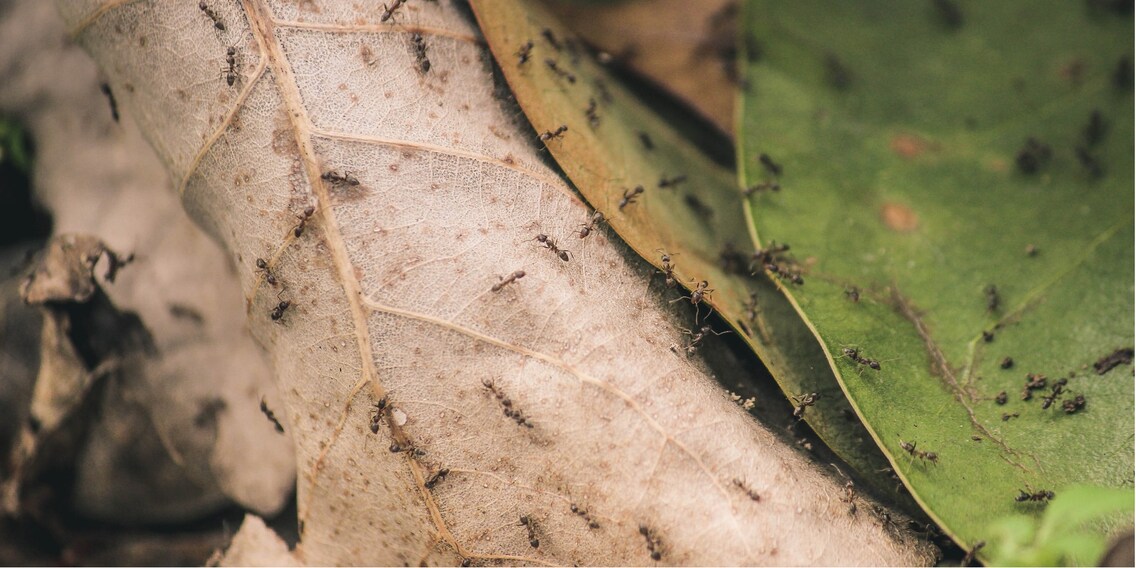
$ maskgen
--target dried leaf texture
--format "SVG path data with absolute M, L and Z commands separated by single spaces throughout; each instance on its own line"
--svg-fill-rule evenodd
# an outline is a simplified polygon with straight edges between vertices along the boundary
M 62 456 L 42 443 L 47 430 L 82 403 L 83 388 L 56 409 L 44 410 L 49 397 L 40 394 L 34 403 L 42 428 L 37 437 L 27 433 L 36 453 L 47 451 L 53 460 L 74 459 L 78 481 L 71 506 L 82 515 L 119 523 L 172 523 L 196 519 L 234 501 L 263 515 L 274 515 L 290 500 L 295 477 L 290 441 L 273 429 L 256 407 L 260 395 L 276 406 L 269 361 L 245 331 L 239 291 L 226 254 L 188 219 L 170 186 L 165 170 L 134 125 L 125 107 L 117 124 L 102 92 L 97 68 L 80 48 L 64 40 L 67 30 L 54 5 L 36 0 L 6 1 L 0 13 L 0 113 L 19 117 L 36 146 L 34 188 L 37 199 L 52 213 L 56 234 L 76 233 L 94 235 L 113 250 L 136 257 L 110 284 L 104 277 L 107 259 L 74 280 L 74 290 L 49 302 L 47 328 L 29 353 L 27 341 L 0 341 L 2 351 L 21 350 L 40 364 L 38 391 L 43 394 L 97 368 L 114 370 L 113 385 L 94 406 L 99 412 L 91 433 L 82 435 L 78 456 Z M 85 302 L 95 289 L 112 316 L 130 315 L 152 342 L 152 350 L 123 349 L 85 365 L 73 352 L 72 342 L 123 343 L 126 335 L 77 324 L 72 313 L 68 329 L 56 325 L 56 316 L 76 309 L 69 301 Z M 118 83 L 111 90 L 120 99 L 126 95 L 127 85 Z M 3 415 L 14 422 L 24 411 Z M 27 481 L 17 474 L 7 481 Z M 22 418 L 14 425 L 28 427 Z
M 152 2 L 63 5 L 75 35 L 121 88 L 178 185 L 187 210 L 232 253 L 244 286 L 251 331 L 272 353 L 297 453 L 302 541 L 294 554 L 307 564 L 497 563 L 554 564 L 645 564 L 654 550 L 664 563 L 753 564 L 911 564 L 931 561 L 929 547 L 898 539 L 869 516 L 848 517 L 838 486 L 734 406 L 699 364 L 668 349 L 687 338 L 660 294 L 663 285 L 650 268 L 601 231 L 581 240 L 574 233 L 590 212 L 538 153 L 534 135 L 501 93 L 486 53 L 465 9 L 447 2 L 411 2 L 384 23 L 380 3 L 207 3 L 226 29 L 220 31 L 195 2 Z M 535 239 L 547 234 L 571 254 L 565 262 Z M 494 292 L 498 279 L 518 270 L 526 276 Z M 385 401 L 372 434 L 372 404 Z M 761 496 L 755 502 L 739 484 Z

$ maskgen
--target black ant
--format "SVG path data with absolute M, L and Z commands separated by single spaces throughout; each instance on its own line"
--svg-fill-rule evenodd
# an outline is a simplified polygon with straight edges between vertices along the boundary
M 535 521 L 528 516 L 526 515 L 520 517 L 520 524 L 527 528 L 530 546 L 537 549 L 539 546 L 539 540 L 536 535 Z
M 262 396 L 260 403 L 260 411 L 273 423 L 275 430 L 279 433 L 283 434 L 285 431 L 282 425 L 275 416 L 272 410 L 268 408 L 266 401 Z
M 769 172 L 775 176 L 780 176 L 782 172 L 782 167 L 778 164 L 774 162 L 768 154 L 762 153 L 759 157 L 760 162 Z
M 568 251 L 560 249 L 552 238 L 542 233 L 538 235 L 534 238 L 550 250 L 563 261 L 568 262 L 570 259 L 570 254 Z
M 679 175 L 672 178 L 661 177 L 658 183 L 659 188 L 675 187 L 679 184 L 683 182 L 687 179 L 687 175 Z
M 994 312 L 999 308 L 1000 300 L 996 286 L 991 284 L 985 288 L 985 292 L 987 303 L 987 310 L 990 314 Z
M 697 283 L 694 289 L 689 296 L 683 296 L 670 301 L 672 303 L 686 299 L 690 301 L 690 303 L 696 307 L 696 314 L 695 323 L 698 322 L 699 316 L 697 311 L 700 304 L 705 300 L 709 300 L 714 289 L 708 288 L 709 282 L 704 280 Z
M 929 461 L 938 466 L 938 457 L 937 453 L 920 450 L 916 449 L 916 442 L 906 442 L 901 439 L 900 442 L 901 448 L 914 458 L 918 458 L 924 461 Z
M 379 401 L 374 404 L 375 408 L 370 420 L 370 429 L 374 435 L 378 433 L 381 421 L 388 403 L 388 399 L 385 395 Z
M 766 191 L 776 192 L 780 191 L 781 187 L 779 183 L 775 181 L 766 181 L 750 186 L 744 190 L 744 196 L 748 197 L 756 193 Z
M 646 132 L 642 131 L 638 131 L 637 133 L 640 141 L 646 150 L 650 151 L 654 149 L 654 145 L 652 140 Z
M 661 541 L 654 532 L 646 524 L 639 524 L 639 533 L 645 538 L 647 546 L 651 559 L 655 561 L 661 560 L 662 552 Z
M 267 262 L 262 258 L 257 258 L 255 262 L 257 269 L 264 272 L 266 281 L 273 286 L 277 285 L 278 281 L 276 277 L 270 269 Z
M 290 302 L 286 300 L 281 300 L 276 307 L 273 308 L 270 312 L 270 316 L 273 321 L 278 321 L 283 317 L 284 313 L 290 306 Z
M 529 40 L 521 46 L 515 54 L 518 58 L 518 65 L 524 65 L 530 58 L 534 45 L 533 41 Z
M 881 367 L 878 361 L 861 356 L 857 349 L 847 347 L 842 350 L 844 355 L 856 362 L 878 371 Z
M 393 1 L 389 8 L 384 2 L 383 6 L 384 10 L 380 17 L 380 22 L 385 23 L 393 17 L 395 13 L 407 0 L 393 0 Z
M 449 474 L 450 470 L 447 468 L 441 468 L 427 479 L 424 484 L 427 489 L 432 489 L 437 483 L 445 478 Z
M 671 261 L 671 255 L 660 249 L 656 249 L 661 253 L 661 259 L 663 271 L 665 278 L 665 283 L 668 288 L 674 288 L 677 284 L 677 280 L 675 279 L 673 271 L 675 266 Z
M 525 276 L 526 272 L 520 269 L 505 277 L 499 277 L 500 282 L 494 285 L 491 289 L 492 292 L 498 292 L 506 286 Z
M 560 52 L 561 50 L 561 45 L 554 34 L 551 29 L 547 28 L 543 28 L 541 32 L 542 37 L 546 40 L 555 51 Z
M 543 142 L 548 142 L 548 141 L 559 137 L 569 130 L 567 125 L 561 125 L 554 131 L 546 131 L 539 136 L 539 139 Z
M 801 285 L 804 283 L 803 277 L 798 273 L 790 270 L 778 264 L 772 263 L 766 263 L 764 266 L 765 269 L 773 273 L 782 279 L 790 281 L 794 284 Z
M 546 59 L 545 63 L 548 68 L 559 77 L 564 79 L 573 84 L 577 81 L 575 75 L 560 68 L 556 61 L 552 59 Z
M 603 213 L 599 211 L 595 211 L 587 223 L 580 225 L 580 229 L 578 232 L 578 237 L 582 239 L 590 235 L 590 234 L 594 229 L 597 224 L 604 221 L 604 217 Z
M 418 33 L 413 33 L 411 36 L 411 41 L 414 48 L 416 60 L 420 71 L 424 74 L 428 72 L 431 68 L 431 63 L 426 54 L 427 47 L 424 39 L 422 35 Z
M 1044 409 L 1048 409 L 1056 400 L 1060 396 L 1064 393 L 1067 382 L 1067 379 L 1062 378 L 1054 382 L 1056 383 L 1051 388 L 1051 392 L 1049 395 L 1042 397 L 1043 402 L 1041 407 Z
M 630 190 L 625 190 L 617 208 L 621 210 L 628 205 L 636 202 L 636 198 L 646 190 L 640 185 Z
M 1000 363 L 1000 369 L 1009 369 L 1013 367 L 1014 363 L 1013 359 L 1007 355 Z
M 847 298 L 854 303 L 858 303 L 860 299 L 860 292 L 858 288 L 854 286 L 851 286 L 846 288 L 844 292 Z
M 702 326 L 696 333 L 689 330 L 682 330 L 687 334 L 691 336 L 684 351 L 689 355 L 694 354 L 701 345 L 703 340 L 711 334 L 718 336 L 733 333 L 728 330 L 721 332 L 714 331 L 711 326 L 707 324 Z M 673 345 L 671 348 L 672 352 L 678 352 Z
M 749 298 L 745 304 L 745 312 L 746 320 L 751 323 L 755 321 L 757 317 L 757 293 L 751 291 L 749 294 Z
M 961 563 L 961 566 L 969 566 L 973 561 L 977 552 L 981 549 L 986 545 L 986 541 L 977 541 L 966 553 Z
M 223 23 L 217 15 L 207 4 L 204 0 L 201 0 L 198 5 L 199 9 L 203 11 L 213 22 L 214 27 L 218 30 L 224 31 L 225 27 Z
M 570 510 L 575 514 L 581 517 L 586 521 L 589 528 L 592 529 L 596 529 L 600 528 L 599 523 L 593 519 L 587 510 L 579 507 L 573 502 L 570 506 Z
M 221 68 L 221 72 L 224 74 L 228 86 L 233 86 L 237 78 L 236 69 L 236 62 L 235 58 L 236 52 L 236 47 L 228 47 L 226 53 L 226 66 Z
M 299 222 L 293 229 L 294 238 L 299 238 L 303 233 L 308 220 L 314 213 L 316 207 L 309 205 L 304 209 L 300 215 L 298 215 Z
M 507 417 L 511 419 L 519 425 L 530 429 L 534 427 L 532 423 L 518 410 L 512 408 L 513 403 L 495 384 L 491 379 L 483 379 L 482 383 L 497 399 L 504 409 L 503 413 Z
M 332 171 L 328 171 L 321 174 L 321 179 L 338 185 L 359 186 L 359 181 L 348 172 L 342 175 L 333 170 Z
M 590 127 L 594 129 L 600 124 L 600 117 L 597 110 L 597 101 L 593 98 L 589 98 L 589 105 L 585 111 L 585 115 L 588 120 Z
M 754 502 L 760 502 L 761 500 L 760 494 L 748 486 L 745 482 L 735 477 L 732 481 L 733 485 L 741 490 Z
M 1085 397 L 1082 395 L 1078 395 L 1073 399 L 1064 401 L 1061 407 L 1066 414 L 1073 414 L 1084 408 L 1086 401 Z
M 802 420 L 805 414 L 807 407 L 813 406 L 820 397 L 819 393 L 813 392 L 805 394 L 800 397 L 790 395 L 796 406 L 794 409 L 792 416 L 798 420 Z
M 1055 498 L 1055 494 L 1053 491 L 1043 490 L 1032 492 L 1025 490 L 1019 490 L 1019 495 L 1014 498 L 1015 502 L 1047 502 Z

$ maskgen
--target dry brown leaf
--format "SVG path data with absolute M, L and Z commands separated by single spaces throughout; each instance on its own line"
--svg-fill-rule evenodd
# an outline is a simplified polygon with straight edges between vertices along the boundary
M 739 84 L 736 63 L 736 23 L 739 2 L 735 0 L 637 0 L 607 3 L 587 2 L 567 2 L 552 0 L 544 3 L 565 24 L 619 64 L 647 78 L 679 98 L 725 133 L 732 134 L 735 129 L 734 105 Z
M 582 240 L 573 235 L 590 212 L 538 152 L 532 132 L 502 95 L 477 31 L 463 8 L 447 2 L 411 2 L 383 23 L 380 3 L 243 1 L 239 3 L 141 2 L 59 3 L 76 39 L 95 56 L 163 159 L 190 214 L 231 252 L 247 299 L 249 327 L 274 360 L 300 467 L 298 559 L 307 564 L 401 564 L 514 561 L 529 564 L 646 564 L 653 548 L 661 562 L 681 564 L 912 564 L 932 561 L 931 549 L 868 515 L 849 516 L 839 485 L 743 412 L 697 363 L 668 349 L 685 340 L 650 268 L 601 230 Z M 546 233 L 571 254 L 566 262 L 535 240 Z M 494 292 L 500 278 L 517 270 L 526 276 Z
M 267 360 L 245 331 L 238 286 L 222 250 L 189 221 L 169 186 L 164 169 L 125 113 L 117 125 L 99 88 L 98 70 L 82 50 L 67 42 L 63 23 L 54 5 L 37 0 L 7 1 L 0 12 L 0 112 L 18 117 L 35 143 L 35 195 L 54 216 L 55 232 L 96 235 L 94 247 L 135 254 L 135 261 L 121 270 L 112 285 L 105 280 L 105 254 L 95 268 L 95 279 L 83 259 L 73 268 L 84 267 L 56 299 L 75 302 L 53 307 L 38 342 L 40 366 L 34 415 L 41 424 L 38 441 L 23 419 L 27 411 L 10 414 L 24 430 L 21 460 L 27 465 L 7 484 L 9 511 L 20 507 L 15 498 L 54 424 L 77 411 L 92 375 L 113 374 L 114 379 L 93 403 L 99 411 L 76 455 L 45 457 L 72 461 L 77 480 L 71 508 L 83 515 L 122 524 L 195 520 L 234 502 L 264 515 L 276 514 L 291 498 L 295 475 L 290 440 L 277 434 L 256 406 L 261 395 L 276 397 Z M 149 346 L 87 362 L 75 354 L 75 341 L 123 346 L 121 334 L 91 333 L 96 325 L 66 334 L 64 312 L 89 310 L 90 298 L 97 297 L 104 314 L 135 323 L 132 328 L 148 336 Z M 26 342 L 3 342 L 2 349 L 25 349 Z M 46 405 L 58 394 L 60 405 Z

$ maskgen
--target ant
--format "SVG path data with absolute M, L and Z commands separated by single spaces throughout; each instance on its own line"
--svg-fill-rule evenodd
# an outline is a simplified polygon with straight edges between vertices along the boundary
M 539 546 L 539 540 L 536 535 L 535 521 L 526 515 L 520 516 L 520 524 L 526 527 L 528 533 L 530 546 L 537 549 Z
M 383 6 L 384 10 L 380 17 L 380 22 L 384 23 L 391 19 L 395 14 L 395 13 L 407 0 L 394 0 L 389 8 L 384 2 Z
M 262 396 L 260 403 L 260 411 L 273 423 L 275 430 L 279 433 L 283 434 L 285 431 L 282 425 L 275 416 L 272 410 L 268 408 L 266 401 Z
M 679 175 L 672 178 L 661 177 L 658 183 L 659 188 L 675 187 L 679 184 L 683 182 L 687 179 L 687 175 Z
M 732 481 L 733 485 L 737 487 L 741 490 L 754 502 L 760 502 L 761 500 L 760 494 L 748 486 L 745 482 L 735 477 Z
M 1057 380 L 1051 388 L 1051 393 L 1048 395 L 1043 397 L 1042 409 L 1048 409 L 1056 400 L 1060 396 L 1064 393 L 1067 382 L 1067 379 L 1063 378 Z
M 370 429 L 374 435 L 378 433 L 381 421 L 388 403 L 388 399 L 385 395 L 379 401 L 374 404 L 375 408 L 370 420 Z
M 764 268 L 778 276 L 778 277 L 791 282 L 794 284 L 800 285 L 804 284 L 803 277 L 798 273 L 790 270 L 776 263 L 764 263 Z
M 703 340 L 712 333 L 717 336 L 733 333 L 728 330 L 721 332 L 714 331 L 711 326 L 708 324 L 702 326 L 697 333 L 693 333 L 689 330 L 683 330 L 685 334 L 692 335 L 685 349 L 688 355 L 694 354 L 700 346 Z M 671 346 L 671 351 L 677 353 L 675 346 Z
M 763 152 L 759 157 L 760 162 L 769 172 L 775 176 L 779 176 L 782 172 L 782 168 L 779 164 L 775 163 L 769 155 Z
M 416 60 L 420 71 L 424 74 L 428 72 L 431 68 L 431 63 L 426 54 L 427 47 L 424 39 L 422 35 L 418 33 L 413 33 L 411 36 L 411 41 L 414 48 Z
M 587 510 L 581 508 L 574 503 L 570 505 L 570 511 L 587 521 L 587 524 L 590 529 L 596 529 L 600 528 L 600 524 L 591 517 Z
M 270 312 L 270 316 L 273 321 L 279 321 L 283 317 L 284 313 L 290 306 L 290 302 L 286 300 L 281 300 L 276 307 L 273 308 Z
M 1084 395 L 1078 395 L 1073 399 L 1064 401 L 1062 407 L 1063 411 L 1067 414 L 1073 414 L 1084 408 L 1086 401 Z
M 697 308 L 705 300 L 709 300 L 714 289 L 708 288 L 709 282 L 704 280 L 697 283 L 694 289 L 689 296 L 683 296 L 670 301 L 673 303 L 684 299 L 688 299 L 692 305 L 696 306 L 696 316 L 695 321 L 697 324 L 698 318 Z
M 521 46 L 515 54 L 518 58 L 518 65 L 521 66 L 529 61 L 534 44 L 533 41 L 529 40 Z
M 597 101 L 593 98 L 589 98 L 589 105 L 585 111 L 585 115 L 588 120 L 590 126 L 594 129 L 600 124 L 600 117 L 597 111 Z
M 661 253 L 661 259 L 663 271 L 665 278 L 665 283 L 668 288 L 674 288 L 678 281 L 675 279 L 673 271 L 675 266 L 671 261 L 671 255 L 660 249 L 655 249 Z
M 654 149 L 654 145 L 652 140 L 647 132 L 641 131 L 637 131 L 638 136 L 641 143 L 646 150 L 650 151 Z
M 812 392 L 801 396 L 801 397 L 790 395 L 796 405 L 792 415 L 795 418 L 799 421 L 802 420 L 808 406 L 813 406 L 820 397 L 820 393 Z
M 237 78 L 236 69 L 236 62 L 235 58 L 236 52 L 236 47 L 228 47 L 226 53 L 226 67 L 222 67 L 221 71 L 225 76 L 228 86 L 233 86 Z
M 449 474 L 450 470 L 447 468 L 441 468 L 427 479 L 424 484 L 427 489 L 432 489 L 437 483 L 445 478 Z
M 977 552 L 981 549 L 986 545 L 986 541 L 982 541 L 980 540 L 974 544 L 972 548 L 967 551 L 961 563 L 962 566 L 969 566 L 974 559 Z
M 1027 490 L 1019 490 L 1019 495 L 1014 498 L 1015 502 L 1047 502 L 1055 498 L 1055 494 L 1053 491 L 1045 490 L 1041 490 L 1034 492 L 1030 492 Z
M 543 142 L 547 142 L 553 139 L 558 138 L 565 133 L 568 129 L 568 125 L 561 125 L 554 131 L 546 131 L 539 136 L 539 139 Z
M 550 250 L 563 261 L 568 262 L 570 259 L 570 254 L 568 251 L 560 249 L 552 238 L 543 233 L 538 235 L 534 238 Z
M 343 175 L 339 174 L 337 171 L 331 170 L 321 174 L 321 179 L 332 183 L 338 185 L 359 186 L 359 181 L 348 172 Z
M 257 258 L 255 262 L 257 269 L 265 273 L 265 279 L 270 285 L 274 286 L 278 283 L 277 279 L 270 269 L 267 262 L 262 258 Z
M 996 286 L 990 283 L 984 290 L 987 302 L 987 312 L 992 313 L 998 309 L 1000 302 L 1000 300 Z
M 766 191 L 779 192 L 781 188 L 780 184 L 775 181 L 766 181 L 750 186 L 744 190 L 743 194 L 747 197 L 759 192 Z
M 556 61 L 550 58 L 545 60 L 546 66 L 559 77 L 564 79 L 573 84 L 577 81 L 575 75 L 560 68 Z
M 603 213 L 597 210 L 593 214 L 588 222 L 580 225 L 580 229 L 578 232 L 578 237 L 582 239 L 590 235 L 590 234 L 597 224 L 604 221 L 604 217 Z
M 504 409 L 503 413 L 507 417 L 513 420 L 519 425 L 530 429 L 534 427 L 532 423 L 518 410 L 512 408 L 512 402 L 495 384 L 491 379 L 483 379 L 482 383 L 498 400 Z
M 491 289 L 492 292 L 497 292 L 499 291 L 509 284 L 512 283 L 525 276 L 526 272 L 520 269 L 505 277 L 499 277 L 500 282 L 494 285 Z
M 561 50 L 561 45 L 554 34 L 551 29 L 547 28 L 543 28 L 541 32 L 542 37 L 553 47 L 555 51 L 560 52 Z
M 308 220 L 314 213 L 316 207 L 309 205 L 304 209 L 300 215 L 298 215 L 299 222 L 293 229 L 294 238 L 298 238 L 302 235 Z
M 204 0 L 201 0 L 198 5 L 199 9 L 203 11 L 213 22 L 214 26 L 217 30 L 224 31 L 225 27 L 223 23 L 217 15 L 207 4 Z
M 858 363 L 869 367 L 878 371 L 881 367 L 878 361 L 861 356 L 856 348 L 849 348 L 847 347 L 842 350 L 844 355 Z
M 630 190 L 625 190 L 617 208 L 621 210 L 628 205 L 636 202 L 636 198 L 646 190 L 640 185 Z
M 661 560 L 662 555 L 661 542 L 655 533 L 646 524 L 640 524 L 638 528 L 640 533 L 646 540 L 647 548 L 650 554 L 651 559 L 655 561 Z
M 749 298 L 745 304 L 745 312 L 746 320 L 752 323 L 757 319 L 757 292 L 749 291 Z
M 918 458 L 924 461 L 929 461 L 938 466 L 938 453 L 919 450 L 916 447 L 916 442 L 906 442 L 901 439 L 900 442 L 901 448 L 914 458 Z
M 859 289 L 855 286 L 851 286 L 846 288 L 844 292 L 847 298 L 854 303 L 858 303 L 860 299 L 860 293 Z

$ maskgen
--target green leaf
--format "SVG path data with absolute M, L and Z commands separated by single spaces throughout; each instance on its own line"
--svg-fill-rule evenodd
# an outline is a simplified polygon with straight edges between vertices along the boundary
M 745 27 L 761 44 L 762 57 L 748 63 L 739 148 L 744 187 L 776 178 L 783 190 L 755 194 L 747 203 L 756 239 L 789 243 L 806 285 L 785 290 L 823 343 L 845 392 L 922 506 L 965 548 L 989 537 L 983 531 L 994 518 L 1041 515 L 1046 503 L 1014 501 L 1019 491 L 1036 492 L 1075 483 L 1133 487 L 1133 378 L 1127 364 L 1097 375 L 1093 363 L 1133 344 L 1133 126 L 1131 18 L 1097 13 L 1078 2 L 1004 2 L 752 2 L 746 4 Z M 1021 400 L 1027 373 L 1047 375 L 1047 387 Z M 1042 409 L 1042 400 L 1060 377 L 1069 382 L 1053 407 Z M 880 364 L 878 372 L 845 355 L 846 347 Z M 1062 411 L 1062 403 L 1084 395 L 1085 406 L 1071 415 Z M 764 152 L 784 170 L 776 177 L 758 158 Z M 844 293 L 855 286 L 859 303 Z M 999 557 L 998 544 L 982 551 Z M 955 18 L 940 8 L 953 5 Z M 995 402 L 1003 390 L 1009 402 Z M 1103 120 L 1090 127 L 1094 112 Z M 913 456 L 902 443 L 915 444 Z
M 704 280 L 713 291 L 706 303 L 723 315 L 766 365 L 788 395 L 820 394 L 820 401 L 805 411 L 804 418 L 834 452 L 860 472 L 872 473 L 888 466 L 847 403 L 812 332 L 801 321 L 793 307 L 764 276 L 750 277 L 748 246 L 750 240 L 734 173 L 714 163 L 618 84 L 563 27 L 531 1 L 472 2 L 484 35 L 521 107 L 538 132 L 554 133 L 562 125 L 568 129 L 544 144 L 586 200 L 605 215 L 608 223 L 633 250 L 662 270 L 662 252 L 669 253 L 676 281 L 690 290 Z M 867 478 L 884 495 L 894 495 L 895 482 L 875 476 Z M 634 201 L 619 207 L 624 194 L 638 185 L 645 189 Z M 662 187 L 660 181 L 680 176 L 685 180 Z M 768 421 L 790 423 L 789 412 Z M 727 264 L 722 258 L 732 244 L 734 253 Z M 660 271 L 652 285 L 664 286 L 664 277 Z M 699 305 L 701 315 L 707 315 L 707 305 Z M 697 332 L 700 322 L 691 322 L 691 330 Z M 676 300 L 690 291 L 675 291 Z M 548 30 L 556 44 L 541 33 Z

